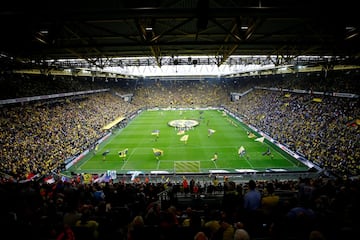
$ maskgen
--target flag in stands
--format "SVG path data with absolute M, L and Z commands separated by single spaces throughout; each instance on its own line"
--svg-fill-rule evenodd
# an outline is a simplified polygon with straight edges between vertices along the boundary
M 63 175 L 61 177 L 61 181 L 64 182 L 71 182 L 71 177 L 70 177 Z
M 91 183 L 92 179 L 92 174 L 88 173 L 84 173 L 83 176 L 83 183 Z
M 111 177 L 110 178 L 114 180 L 115 179 L 117 179 L 117 174 L 116 170 L 107 170 L 107 175 Z
M 154 135 L 159 136 L 160 130 L 156 129 L 157 130 L 153 130 L 151 134 L 152 135 Z
M 26 178 L 30 180 L 35 177 L 35 174 L 31 172 L 27 174 L 26 177 Z
M 131 174 L 131 181 L 135 181 L 136 178 L 141 174 L 143 174 L 143 172 L 139 171 L 132 171 Z
M 105 182 L 109 182 L 111 178 L 111 175 L 107 172 L 106 172 L 101 175 L 101 176 L 94 180 L 94 183 L 98 182 L 100 183 Z
M 263 143 L 265 139 L 265 137 L 258 137 L 260 138 L 256 138 L 255 141 L 257 141 Z
M 56 183 L 55 182 L 55 180 L 53 176 L 49 176 L 45 178 L 44 177 L 44 182 L 48 184 Z
M 322 102 L 322 99 L 320 98 L 313 98 L 312 101 L 314 102 L 318 102 L 318 103 Z

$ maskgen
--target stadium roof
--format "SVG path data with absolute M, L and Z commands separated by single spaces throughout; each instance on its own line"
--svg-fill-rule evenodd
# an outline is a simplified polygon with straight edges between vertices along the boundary
M 50 59 L 54 65 L 63 60 L 81 59 L 86 65 L 99 67 L 129 65 L 162 65 L 203 64 L 191 56 L 200 56 L 207 57 L 207 62 L 217 65 L 228 64 L 232 56 L 239 56 L 231 61 L 242 61 L 241 56 L 265 56 L 264 61 L 270 61 L 276 65 L 286 64 L 300 56 L 312 56 L 310 63 L 339 62 L 357 64 L 360 53 L 359 18 L 355 1 L 341 1 L 277 0 L 248 0 L 244 1 L 222 0 L 141 0 L 69 1 L 21 1 L 13 0 L 0 9 L 0 23 L 2 34 L 0 41 L 1 63 L 16 61 L 23 63 L 49 64 Z

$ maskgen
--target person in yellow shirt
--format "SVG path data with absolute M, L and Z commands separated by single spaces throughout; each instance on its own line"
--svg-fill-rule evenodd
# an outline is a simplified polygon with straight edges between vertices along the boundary
M 264 216 L 267 220 L 270 223 L 273 217 L 276 212 L 277 205 L 278 207 L 280 197 L 279 196 L 275 194 L 275 191 L 274 184 L 270 182 L 271 183 L 268 183 L 266 187 L 266 191 L 263 196 L 261 200 L 261 209 L 263 212 Z
M 235 229 L 232 222 L 231 221 L 227 216 L 220 221 L 221 230 L 222 234 L 222 240 L 233 240 L 234 238 Z
M 91 218 L 90 214 L 90 210 L 85 209 L 80 218 L 75 224 L 75 226 L 78 230 L 80 228 L 85 229 L 87 228 L 91 234 L 92 235 L 92 239 L 98 239 L 99 237 L 98 226 L 99 228 L 99 223 Z M 75 232 L 77 231 L 74 228 Z
M 214 161 L 217 161 L 218 159 L 218 154 L 215 152 L 212 159 L 210 160 Z

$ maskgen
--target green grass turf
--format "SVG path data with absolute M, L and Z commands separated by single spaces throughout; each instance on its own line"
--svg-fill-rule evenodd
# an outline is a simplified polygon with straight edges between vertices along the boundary
M 145 111 L 135 118 L 124 128 L 116 131 L 110 138 L 100 145 L 96 153 L 91 152 L 80 162 L 72 167 L 70 171 L 77 172 L 100 173 L 108 170 L 114 170 L 118 173 L 128 173 L 132 171 L 140 171 L 144 173 L 152 173 L 152 171 L 166 171 L 170 173 L 208 173 L 212 171 L 227 171 L 233 174 L 241 169 L 245 171 L 249 169 L 261 171 L 268 169 L 283 169 L 297 171 L 308 169 L 287 154 L 266 140 L 262 143 L 256 141 L 252 138 L 248 138 L 247 134 L 249 130 L 245 125 L 224 114 L 219 110 L 158 110 L 156 111 Z M 189 137 L 187 143 L 180 141 L 181 135 L 177 135 L 177 129 L 168 125 L 169 120 L 197 120 L 200 124 L 193 129 L 185 132 Z M 153 152 L 153 148 L 161 149 L 165 153 L 157 160 Z M 247 157 L 239 157 L 238 148 L 243 145 L 247 153 Z M 125 160 L 119 157 L 118 151 L 128 148 L 127 156 Z M 273 156 L 264 156 L 263 154 L 270 147 Z M 161 130 L 158 138 L 150 133 L 154 130 Z M 210 160 L 216 151 L 218 158 L 215 162 Z M 214 134 L 208 136 L 208 128 L 216 130 Z M 104 160 L 102 152 L 109 151 Z

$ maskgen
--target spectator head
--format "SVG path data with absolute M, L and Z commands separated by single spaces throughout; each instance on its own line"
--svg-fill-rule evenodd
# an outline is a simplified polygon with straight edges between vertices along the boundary
M 234 234 L 234 240 L 250 240 L 250 237 L 247 231 L 243 229 L 237 229 Z
M 200 231 L 201 232 L 197 232 L 194 237 L 194 240 L 208 240 L 208 238 L 204 232 Z
M 138 216 L 135 216 L 132 222 L 134 226 L 144 226 L 144 221 L 142 216 L 140 215 L 136 215 Z
M 323 234 L 319 231 L 315 230 L 314 230 L 312 231 L 311 231 L 309 236 L 309 240 L 325 240 L 325 238 Z
M 244 228 L 244 224 L 241 222 L 237 222 L 234 224 L 236 229 L 243 229 Z
M 256 188 L 256 182 L 254 180 L 250 180 L 249 183 L 249 189 L 253 190 L 254 189 Z
M 275 190 L 274 187 L 273 183 L 269 182 L 271 183 L 268 183 L 266 187 L 268 194 L 273 194 Z

